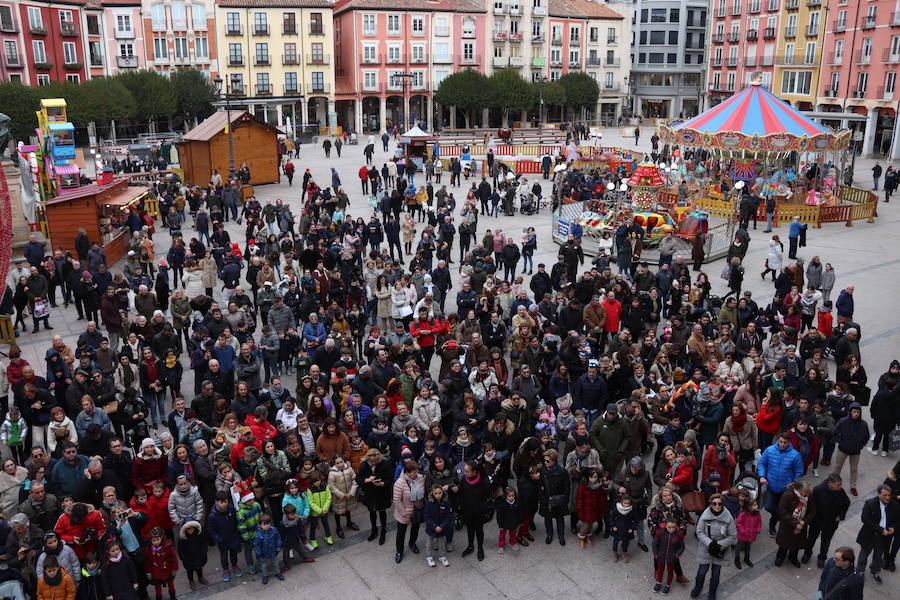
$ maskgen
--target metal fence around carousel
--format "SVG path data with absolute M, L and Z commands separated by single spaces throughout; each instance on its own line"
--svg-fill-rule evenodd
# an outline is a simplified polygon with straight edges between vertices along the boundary
M 800 216 L 800 222 L 811 225 L 815 228 L 820 228 L 822 223 L 843 223 L 848 227 L 853 226 L 854 221 L 865 220 L 871 224 L 877 216 L 878 196 L 871 191 L 847 186 L 838 186 L 835 193 L 842 203 L 838 206 L 812 206 L 791 204 L 778 206 L 773 217 L 773 222 L 776 227 L 781 222 L 789 222 L 795 216 Z M 765 206 L 761 205 L 756 218 L 761 221 L 765 221 Z

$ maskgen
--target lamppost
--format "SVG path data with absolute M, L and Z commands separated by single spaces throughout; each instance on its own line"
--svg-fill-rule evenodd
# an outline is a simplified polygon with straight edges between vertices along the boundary
M 392 81 L 396 86 L 399 82 L 401 89 L 401 99 L 400 114 L 401 116 L 399 133 L 402 134 L 407 125 L 404 119 L 408 119 L 408 115 L 403 114 L 403 109 L 406 103 L 406 91 L 411 81 L 416 76 L 412 73 L 406 72 L 399 72 L 392 75 Z
M 231 121 L 230 110 L 230 95 L 227 89 L 223 90 L 223 79 L 218 75 L 214 80 L 215 87 L 220 98 L 224 98 L 226 109 L 226 115 L 227 121 L 226 126 L 226 130 L 229 152 L 229 179 L 233 179 L 235 175 L 235 163 Z
M 539 90 L 540 99 L 539 104 L 538 126 L 539 134 L 542 129 L 544 104 L 543 97 L 543 90 L 547 83 L 549 79 L 545 76 L 541 76 L 535 80 L 535 84 L 536 84 Z

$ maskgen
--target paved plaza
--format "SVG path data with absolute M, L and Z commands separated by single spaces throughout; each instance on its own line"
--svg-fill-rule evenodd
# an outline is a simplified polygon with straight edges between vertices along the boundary
M 542 520 L 538 519 L 537 542 L 519 552 L 496 553 L 496 524 L 486 527 L 486 560 L 477 562 L 474 555 L 461 559 L 465 531 L 458 532 L 450 567 L 427 568 L 423 555 L 408 553 L 400 565 L 393 563 L 394 545 L 392 534 L 384 546 L 368 541 L 368 515 L 360 508 L 353 518 L 364 529 L 329 548 L 323 543 L 313 555 L 318 562 L 294 567 L 283 582 L 273 580 L 267 587 L 250 575 L 222 584 L 217 551 L 211 547 L 205 576 L 214 584 L 178 597 L 189 600 L 216 595 L 217 600 L 231 600 L 261 593 L 268 597 L 300 597 L 320 600 L 332 598 L 403 599 L 510 598 L 521 600 L 556 598 L 651 598 L 652 558 L 635 547 L 630 564 L 611 562 L 611 541 L 596 537 L 593 548 L 579 550 L 576 537 L 569 535 L 567 546 L 545 545 Z M 837 278 L 833 299 L 846 285 L 855 285 L 856 320 L 862 327 L 861 351 L 871 387 L 893 358 L 900 357 L 900 320 L 897 316 L 900 279 L 897 275 L 900 264 L 900 211 L 896 203 L 879 204 L 876 223 L 857 222 L 853 228 L 834 223 L 807 232 L 808 246 L 799 252 L 805 260 L 817 255 L 834 266 Z M 763 532 L 751 552 L 756 567 L 738 571 L 733 564 L 723 569 L 719 597 L 739 599 L 800 599 L 812 597 L 820 576 L 814 562 L 801 569 L 773 566 L 775 543 Z M 331 183 L 331 168 L 336 169 L 351 199 L 350 215 L 368 218 L 372 211 L 362 198 L 357 172 L 363 163 L 364 137 L 357 146 L 343 146 L 343 157 L 326 159 L 320 145 L 301 145 L 293 188 L 283 184 L 257 187 L 259 201 L 282 199 L 300 213 L 299 184 L 306 167 L 323 188 Z M 881 458 L 862 452 L 860 498 L 854 498 L 848 517 L 834 538 L 832 549 L 843 544 L 854 546 L 862 505 L 898 457 Z M 534 226 L 539 234 L 535 262 L 555 263 L 557 248 L 550 236 L 551 217 L 547 208 L 538 215 L 479 219 L 478 234 L 500 227 L 517 238 L 523 227 Z M 24 333 L 18 339 L 24 356 L 32 365 L 41 365 L 52 333 L 60 334 L 71 344 L 84 329 L 85 321 L 76 321 L 74 308 L 65 310 L 61 306 L 51 314 L 52 332 Z M 745 285 L 762 308 L 773 296 L 771 280 L 761 280 L 768 239 L 761 224 L 758 231 L 750 230 L 752 241 L 744 262 L 746 270 Z M 866 599 L 883 600 L 900 598 L 900 573 L 884 573 L 884 586 L 866 578 Z M 855 186 L 871 188 L 871 160 L 856 161 Z M 724 263 L 720 261 L 704 266 L 711 277 L 714 293 L 725 294 L 725 282 L 718 277 Z M 689 536 L 683 562 L 686 575 L 694 580 L 696 541 Z M 616 129 L 605 131 L 604 145 L 634 148 L 633 138 L 621 139 Z M 161 228 L 154 237 L 158 256 L 164 256 L 169 244 L 167 231 Z M 688 598 L 689 585 L 675 584 L 671 597 Z M 243 227 L 228 224 L 231 235 L 243 244 Z M 193 390 L 193 372 L 185 367 L 184 390 Z M 449 189 L 461 204 L 469 185 Z M 644 129 L 639 150 L 649 150 L 650 127 Z M 389 157 L 377 142 L 376 162 L 379 167 Z M 448 312 L 453 310 L 455 290 L 451 290 L 447 305 Z M 182 575 L 177 582 L 179 591 L 189 589 Z M 786 224 L 777 231 L 787 242 Z M 551 184 L 546 182 L 543 194 L 549 195 Z M 424 528 L 420 535 L 420 546 L 424 548 Z M 822 479 L 810 478 L 814 486 Z

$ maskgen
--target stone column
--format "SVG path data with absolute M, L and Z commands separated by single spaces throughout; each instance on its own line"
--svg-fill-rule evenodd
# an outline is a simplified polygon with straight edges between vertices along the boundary
M 875 129 L 876 129 L 878 112 L 877 109 L 870 109 L 868 115 L 865 128 L 861 155 L 865 158 L 873 156 Z
M 482 108 L 482 120 L 481 127 L 485 129 L 489 127 L 488 126 L 490 111 L 488 108 Z M 474 126 L 474 123 L 469 124 Z
M 435 121 L 434 110 L 434 102 L 432 94 L 428 94 L 426 97 L 426 113 L 424 121 L 430 132 L 434 132 L 438 129 L 439 121 L 436 125 Z
M 305 98 L 300 101 L 301 107 L 301 111 L 302 125 L 306 125 L 309 119 L 308 114 L 308 102 Z
M 379 111 L 380 109 L 379 117 L 380 127 L 386 132 L 386 125 L 385 127 L 386 119 L 386 113 L 387 109 L 386 102 L 386 96 L 381 96 L 379 100 Z
M 401 134 L 408 130 L 411 127 L 410 122 L 410 98 L 404 93 L 402 100 L 403 109 L 402 110 L 402 119 L 406 122 L 400 123 L 399 131 Z
M 897 131 L 896 124 L 892 132 L 892 141 L 889 155 L 891 160 L 896 160 L 900 159 L 900 132 Z
M 279 102 L 276 106 L 277 123 L 279 127 L 284 127 L 284 122 L 283 107 Z
M 336 114 L 333 119 L 331 115 L 335 113 L 335 101 L 331 98 L 327 98 L 327 110 L 325 118 L 327 125 L 332 128 L 337 128 L 337 121 Z
M 456 106 L 451 106 L 449 110 L 450 110 L 450 128 L 456 128 L 457 109 Z
M 354 100 L 355 126 L 355 130 L 361 133 L 364 128 L 362 106 L 363 102 L 361 97 Z

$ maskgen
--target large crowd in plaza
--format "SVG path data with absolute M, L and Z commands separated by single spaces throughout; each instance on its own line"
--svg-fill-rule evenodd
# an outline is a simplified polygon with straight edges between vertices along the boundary
M 46 600 L 176 599 L 175 575 L 183 568 L 191 591 L 208 584 L 209 562 L 218 561 L 222 580 L 259 575 L 264 584 L 314 560 L 318 549 L 367 527 L 373 549 L 390 542 L 396 563 L 416 557 L 423 569 L 493 552 L 540 552 L 543 544 L 567 544 L 650 575 L 652 591 L 668 595 L 675 584 L 692 584 L 689 597 L 715 600 L 722 568 L 759 569 L 753 546 L 760 535 L 775 538 L 777 567 L 798 568 L 813 561 L 821 571 L 817 598 L 858 600 L 866 584 L 893 573 L 900 544 L 900 464 L 883 461 L 884 483 L 873 490 L 858 487 L 862 452 L 888 456 L 893 432 L 900 423 L 900 361 L 867 375 L 860 350 L 861 327 L 854 319 L 854 287 L 820 257 L 801 262 L 803 227 L 790 223 L 787 255 L 778 235 L 772 235 L 762 276 L 773 274 L 774 300 L 762 307 L 743 288 L 750 207 L 761 202 L 750 185 L 743 193 L 738 233 L 728 253 L 727 292 L 720 300 L 698 257 L 680 256 L 664 238 L 655 265 L 641 261 L 644 230 L 626 223 L 615 231 L 609 251 L 586 257 L 581 240 L 569 236 L 553 265 L 532 264 L 540 237 L 533 228 L 508 232 L 495 217 L 515 212 L 518 185 L 490 155 L 485 176 L 467 177 L 462 163 L 430 152 L 419 168 L 405 158 L 374 162 L 375 144 L 385 140 L 370 139 L 356 181 L 317 180 L 288 146 L 281 164 L 297 195 L 275 203 L 241 195 L 249 169 L 192 183 L 162 176 L 153 186 L 163 215 L 156 220 L 136 206 L 129 215 L 130 249 L 122 265 L 109 265 L 100 244 L 81 233 L 74 248 L 46 248 L 33 239 L 9 276 L 0 313 L 12 316 L 23 340 L 72 305 L 85 330 L 74 340 L 54 335 L 42 364 L 28 364 L 14 348 L 0 369 L 4 419 L 0 428 L 0 597 Z M 626 173 L 552 169 L 550 158 L 527 187 L 535 196 L 597 198 Z M 856 545 L 830 547 L 840 523 L 856 518 Z M 859 517 L 847 517 L 852 498 L 870 493 Z M 683 554 L 696 555 L 697 573 L 683 572 Z M 235 220 L 244 233 L 234 237 L 224 226 Z

